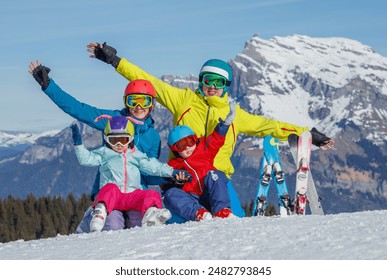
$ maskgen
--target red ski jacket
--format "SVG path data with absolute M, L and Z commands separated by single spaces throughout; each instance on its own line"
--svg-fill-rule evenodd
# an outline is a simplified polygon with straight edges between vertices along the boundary
M 219 123 L 214 132 L 207 137 L 208 138 L 203 137 L 199 138 L 198 143 L 194 151 L 191 156 L 185 159 L 178 157 L 171 159 L 167 163 L 175 169 L 181 169 L 185 170 L 191 174 L 192 178 L 191 182 L 186 182 L 183 187 L 182 190 L 186 192 L 194 193 L 200 195 L 203 193 L 204 187 L 204 179 L 207 174 L 210 170 L 217 170 L 214 166 L 214 159 L 219 150 L 224 144 L 225 140 L 225 136 L 221 135 L 223 131 L 219 133 L 219 128 L 223 126 L 221 130 L 228 129 L 228 124 L 225 128 L 225 124 Z M 223 133 L 226 134 L 227 130 Z

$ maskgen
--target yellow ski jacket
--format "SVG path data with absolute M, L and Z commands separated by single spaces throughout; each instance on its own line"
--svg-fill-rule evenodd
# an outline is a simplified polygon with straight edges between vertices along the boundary
M 176 88 L 149 74 L 124 58 L 122 58 L 116 70 L 120 74 L 129 80 L 142 79 L 150 81 L 153 85 L 157 93 L 156 100 L 170 111 L 174 117 L 174 125 L 187 125 L 196 133 L 197 137 L 205 137 L 211 134 L 219 122 L 219 118 L 225 119 L 229 112 L 228 97 L 227 93 L 222 97 L 204 97 L 197 91 L 195 92 L 188 88 L 184 89 Z M 251 136 L 255 136 L 262 137 L 270 135 L 283 141 L 287 141 L 287 137 L 293 133 L 299 135 L 304 131 L 309 129 L 306 127 L 300 127 L 292 124 L 281 122 L 256 115 L 247 112 L 236 105 L 236 116 L 226 136 L 225 144 L 219 151 L 214 161 L 214 165 L 218 170 L 222 171 L 230 178 L 234 171 L 234 168 L 231 161 L 231 157 L 234 150 L 238 134 L 242 133 Z

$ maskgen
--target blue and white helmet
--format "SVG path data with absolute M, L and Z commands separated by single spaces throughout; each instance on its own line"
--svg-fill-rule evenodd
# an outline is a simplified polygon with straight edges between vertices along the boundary
M 202 78 L 205 73 L 214 73 L 222 76 L 225 77 L 228 82 L 228 84 L 223 90 L 222 98 L 224 95 L 228 90 L 233 78 L 232 69 L 230 65 L 226 62 L 222 60 L 218 59 L 211 59 L 206 62 L 203 65 L 200 71 L 199 78 L 199 92 L 204 96 L 202 89 L 203 84 L 202 83 Z

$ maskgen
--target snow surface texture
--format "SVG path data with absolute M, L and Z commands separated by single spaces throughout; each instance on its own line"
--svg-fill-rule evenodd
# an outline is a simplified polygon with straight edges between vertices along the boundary
M 302 216 L 292 216 L 287 218 L 273 217 L 253 217 L 249 218 L 217 219 L 204 222 L 191 222 L 155 227 L 147 227 L 125 230 L 65 236 L 31 241 L 22 240 L 0 244 L 0 259 L 7 260 L 153 260 L 286 260 L 387 260 L 387 210 L 319 216 L 310 215 Z

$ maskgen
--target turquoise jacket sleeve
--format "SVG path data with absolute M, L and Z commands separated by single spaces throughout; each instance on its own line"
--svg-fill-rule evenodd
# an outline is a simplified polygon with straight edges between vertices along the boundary
M 81 102 L 76 99 L 63 90 L 57 85 L 53 79 L 51 79 L 48 87 L 44 91 L 47 96 L 62 110 L 74 118 L 89 125 L 89 126 L 99 130 L 104 130 L 106 120 L 104 121 L 94 122 L 95 118 L 103 114 L 114 116 L 121 115 L 120 111 L 116 110 L 100 109 Z

